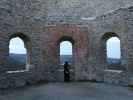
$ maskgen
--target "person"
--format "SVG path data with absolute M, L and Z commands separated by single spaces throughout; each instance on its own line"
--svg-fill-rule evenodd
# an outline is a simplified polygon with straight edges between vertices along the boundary
M 65 62 L 64 67 L 64 80 L 65 82 L 69 82 L 70 80 L 70 75 L 69 66 L 68 62 Z

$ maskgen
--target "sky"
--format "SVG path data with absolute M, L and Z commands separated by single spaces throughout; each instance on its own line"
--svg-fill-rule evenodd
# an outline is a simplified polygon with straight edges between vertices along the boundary
M 121 54 L 120 45 L 120 41 L 117 37 L 113 37 L 109 39 L 106 43 L 107 49 L 106 47 L 107 51 L 107 56 L 110 58 L 119 58 L 117 59 L 121 58 Z
M 67 41 L 65 41 L 61 43 L 60 46 L 60 55 L 72 55 L 72 46 L 71 42 Z M 66 49 L 66 47 L 67 47 L 67 48 Z
M 108 50 L 107 55 L 109 58 L 120 58 L 121 57 L 120 48 L 120 41 L 117 37 L 113 37 L 108 40 L 106 46 L 107 44 L 107 52 Z M 21 54 L 26 54 L 26 49 L 24 48 L 24 44 L 22 40 L 19 38 L 13 38 L 10 42 L 9 49 L 10 47 L 10 53 Z M 61 42 L 60 47 L 60 55 L 72 55 L 72 44 L 68 41 L 63 41 L 65 42 Z
M 11 39 L 9 47 L 10 51 L 9 49 L 10 53 L 21 54 L 26 54 L 26 49 L 24 48 L 24 44 L 22 40 L 21 39 L 17 37 L 18 38 L 15 38 Z

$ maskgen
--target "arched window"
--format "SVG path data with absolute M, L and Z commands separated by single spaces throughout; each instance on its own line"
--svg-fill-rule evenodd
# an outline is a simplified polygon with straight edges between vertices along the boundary
M 9 62 L 10 66 L 9 71 L 18 71 L 27 70 L 29 69 L 30 61 L 30 52 L 31 54 L 30 49 L 31 51 L 30 43 L 29 39 L 24 35 L 22 34 L 15 34 L 10 37 L 9 46 Z
M 103 48 L 104 46 L 103 50 L 105 55 L 106 61 L 108 65 L 108 69 L 118 70 L 122 70 L 123 69 L 121 65 L 121 42 L 117 34 L 113 33 L 106 33 L 103 37 Z
M 63 41 L 61 42 L 60 43 L 60 64 L 64 64 L 65 62 L 69 62 L 67 63 L 72 64 L 72 60 L 73 52 L 72 47 L 73 49 L 72 44 L 70 41 Z

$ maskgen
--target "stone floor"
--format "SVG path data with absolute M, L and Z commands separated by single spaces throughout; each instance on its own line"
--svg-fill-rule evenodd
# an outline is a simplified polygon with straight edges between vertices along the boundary
M 4 90 L 0 92 L 0 100 L 133 100 L 133 93 L 132 89 L 130 89 L 126 87 L 117 86 L 109 85 L 101 83 L 96 83 L 83 82 L 79 83 L 51 83 L 43 85 L 40 85 L 28 87 L 12 90 L 7 90 L 9 91 Z

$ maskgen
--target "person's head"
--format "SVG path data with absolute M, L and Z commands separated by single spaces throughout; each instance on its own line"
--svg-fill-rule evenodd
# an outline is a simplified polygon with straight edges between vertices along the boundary
M 68 62 L 66 60 L 65 65 L 68 65 Z

